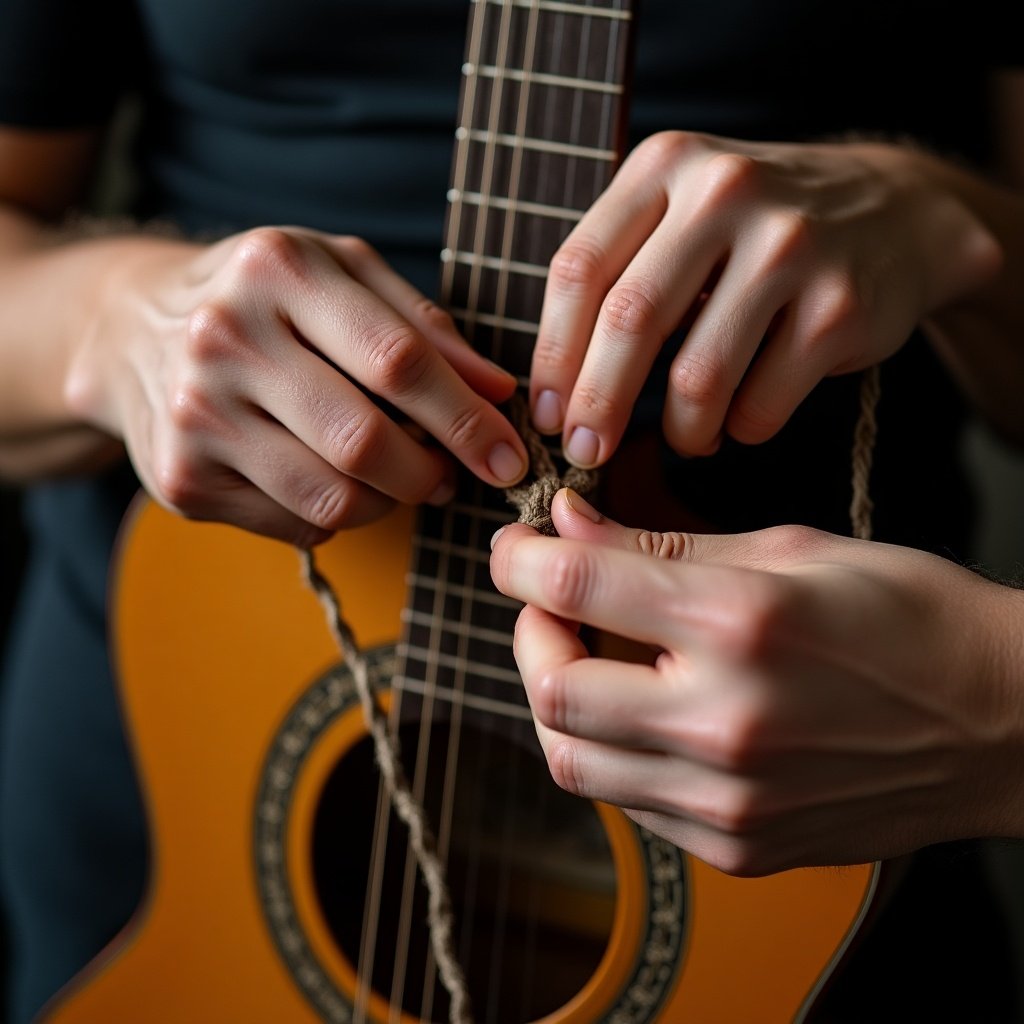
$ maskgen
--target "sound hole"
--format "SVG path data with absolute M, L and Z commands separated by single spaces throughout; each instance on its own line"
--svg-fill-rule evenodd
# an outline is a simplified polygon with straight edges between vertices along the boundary
M 458 773 L 447 802 L 449 828 L 443 818 L 448 727 L 437 724 L 430 736 L 425 803 L 430 822 L 441 837 L 448 832 L 448 879 L 455 917 L 457 954 L 468 976 L 475 1018 L 495 1024 L 522 1024 L 554 1012 L 576 994 L 593 975 L 607 947 L 614 912 L 616 884 L 611 850 L 594 805 L 564 793 L 551 781 L 532 732 L 516 743 L 506 722 L 501 733 L 463 728 L 459 736 Z M 345 956 L 388 1002 L 420 1020 L 447 1021 L 449 1003 L 429 953 L 426 892 L 418 877 L 409 886 L 410 861 L 405 828 L 392 814 L 385 843 L 372 850 L 379 777 L 369 741 L 362 742 L 339 763 L 325 785 L 316 812 L 312 852 L 315 885 L 328 926 Z M 365 909 L 376 872 L 381 879 L 379 923 L 369 970 L 363 939 Z M 417 724 L 399 730 L 409 775 L 419 740 Z

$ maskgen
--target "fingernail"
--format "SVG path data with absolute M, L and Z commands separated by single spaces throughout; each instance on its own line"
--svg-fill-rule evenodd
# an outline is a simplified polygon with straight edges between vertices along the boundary
M 541 432 L 554 433 L 561 429 L 563 416 L 562 402 L 558 394 L 551 390 L 543 390 L 538 394 L 532 413 L 532 419 L 535 427 Z
M 599 438 L 594 432 L 584 427 L 576 427 L 573 432 L 565 449 L 566 458 L 573 464 L 580 468 L 591 468 L 596 464 L 600 446 Z
M 577 492 L 571 488 L 566 488 L 566 501 L 572 511 L 597 524 L 601 522 L 603 518 L 602 514 L 589 503 Z
M 450 481 L 445 480 L 440 483 L 435 490 L 426 500 L 427 504 L 434 506 L 441 506 L 446 504 L 451 501 L 455 494 L 455 485 Z
M 487 459 L 487 465 L 492 474 L 502 483 L 514 483 L 522 477 L 525 471 L 525 465 L 522 458 L 511 445 L 505 442 L 499 442 L 492 449 Z
M 506 526 L 502 526 L 493 534 L 490 540 L 490 546 L 492 550 L 495 546 L 502 533 L 506 530 Z

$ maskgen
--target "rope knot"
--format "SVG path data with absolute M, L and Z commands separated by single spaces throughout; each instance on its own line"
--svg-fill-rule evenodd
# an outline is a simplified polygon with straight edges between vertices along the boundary
M 551 452 L 531 424 L 528 407 L 522 396 L 517 393 L 510 402 L 510 417 L 527 447 L 535 480 L 529 483 L 523 483 L 505 490 L 506 500 L 519 511 L 519 521 L 536 529 L 544 535 L 555 537 L 556 533 L 550 513 L 551 503 L 557 491 L 564 487 L 570 487 L 585 497 L 597 488 L 597 472 L 570 466 L 563 476 L 559 476 Z

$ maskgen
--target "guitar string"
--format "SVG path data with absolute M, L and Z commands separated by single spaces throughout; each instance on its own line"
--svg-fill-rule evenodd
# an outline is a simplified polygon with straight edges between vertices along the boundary
M 322 605 L 328 625 L 351 673 L 373 743 L 378 767 L 395 813 L 406 826 L 428 894 L 428 925 L 439 973 L 451 999 L 450 1024 L 472 1024 L 466 980 L 453 950 L 452 936 L 454 921 L 443 866 L 436 853 L 435 842 L 424 808 L 414 797 L 402 765 L 396 742 L 387 720 L 387 716 L 371 686 L 369 660 L 358 644 L 351 628 L 343 616 L 339 597 L 327 578 L 318 569 L 312 549 L 300 549 L 303 577 Z
M 516 99 L 513 137 L 521 139 L 528 137 L 529 119 L 535 95 L 532 85 L 534 75 L 537 71 L 540 6 L 534 1 L 526 13 L 525 37 L 521 44 L 523 53 L 510 54 L 508 39 L 497 55 L 496 64 L 505 71 L 512 65 L 525 71 L 517 86 L 511 76 L 501 75 L 502 85 L 508 79 L 508 92 Z M 500 319 L 507 319 L 509 299 L 510 274 L 517 229 L 525 223 L 513 206 L 521 197 L 524 163 L 527 153 L 524 147 L 516 146 L 513 150 L 505 189 L 499 181 L 499 193 L 510 200 L 501 222 L 498 272 L 493 312 Z M 503 961 L 507 919 L 510 907 L 508 894 L 511 877 L 510 844 L 502 841 L 498 877 L 499 883 L 494 901 L 494 925 L 491 930 L 488 992 L 500 992 L 500 966 Z M 517 747 L 516 756 L 509 757 L 505 776 L 501 826 L 505 835 L 513 838 L 515 816 L 526 803 L 519 794 L 522 776 L 521 767 L 522 760 Z M 505 340 L 503 328 L 495 329 L 491 357 L 501 364 Z M 524 984 L 519 990 L 521 1000 L 527 995 Z M 497 124 L 492 127 L 508 130 L 506 126 Z M 531 800 L 527 806 L 535 808 L 536 804 Z M 478 799 L 485 799 L 482 789 Z
M 368 727 L 373 738 L 382 781 L 399 818 L 407 825 L 410 844 L 428 891 L 428 918 L 432 954 L 451 1001 L 449 1019 L 453 1022 L 471 1022 L 468 992 L 463 972 L 452 947 L 453 918 L 443 865 L 422 804 L 422 792 L 414 794 L 407 783 L 395 741 L 370 687 L 367 662 L 342 615 L 339 600 L 327 580 L 317 570 L 312 550 L 301 551 L 304 578 L 320 599 L 334 636 L 354 677 Z M 535 481 L 532 486 L 508 489 L 507 498 L 520 512 L 520 520 L 551 534 L 550 500 L 562 485 L 587 493 L 597 478 L 588 472 L 578 476 L 571 467 L 565 479 L 558 479 L 548 447 L 530 426 L 527 405 L 522 401 L 512 415 L 529 448 Z M 865 369 L 860 387 L 860 407 L 853 446 L 851 516 L 853 536 L 870 539 L 873 504 L 868 487 L 877 427 L 876 411 L 881 389 L 878 366 Z M 515 188 L 510 190 L 510 198 L 518 198 L 519 174 L 515 173 Z M 392 1005 L 392 1016 L 397 1020 L 401 999 Z M 525 79 L 520 98 L 520 111 L 524 111 L 529 102 L 522 97 Z M 508 215 L 504 240 L 509 242 Z M 614 46 L 610 47 L 609 60 L 614 57 Z M 406 896 L 403 906 L 411 902 Z

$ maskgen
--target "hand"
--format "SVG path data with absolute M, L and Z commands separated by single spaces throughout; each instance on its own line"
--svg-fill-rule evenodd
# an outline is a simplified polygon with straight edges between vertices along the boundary
M 1022 836 L 1024 827 L 1024 593 L 995 584 L 931 554 L 788 526 L 737 536 L 658 534 L 624 528 L 602 517 L 576 495 L 562 490 L 551 511 L 561 538 L 543 538 L 523 525 L 506 526 L 494 542 L 491 571 L 499 591 L 524 602 L 514 647 L 551 773 L 558 784 L 574 794 L 621 805 L 636 822 L 728 873 L 753 876 L 799 866 L 866 862 L 892 857 L 936 842 L 978 836 Z M 659 652 L 651 665 L 588 656 L 574 625 L 581 621 L 652 646 Z
M 682 132 L 664 132 L 641 143 L 553 257 L 530 378 L 534 424 L 547 434 L 560 431 L 571 462 L 587 468 L 603 463 L 615 449 L 657 353 L 679 325 L 689 328 L 673 363 L 662 417 L 666 439 L 681 454 L 701 455 L 715 452 L 725 432 L 747 444 L 770 439 L 821 379 L 875 364 L 895 352 L 925 315 L 986 282 L 998 269 L 1001 251 L 990 234 L 947 185 L 936 162 L 897 146 L 858 144 L 808 145 L 742 142 Z
M 144 485 L 159 502 L 191 517 L 221 520 L 288 541 L 307 545 L 380 516 L 396 501 L 441 503 L 453 495 L 453 463 L 442 451 L 397 424 L 360 389 L 386 400 L 488 483 L 500 486 L 517 481 L 526 469 L 525 451 L 514 429 L 492 403 L 509 398 L 515 379 L 472 351 L 444 312 L 395 274 L 365 242 L 291 228 L 264 228 L 237 235 L 208 248 L 161 241 L 111 276 L 94 327 L 75 356 L 69 376 L 68 403 L 86 419 L 122 438 Z

